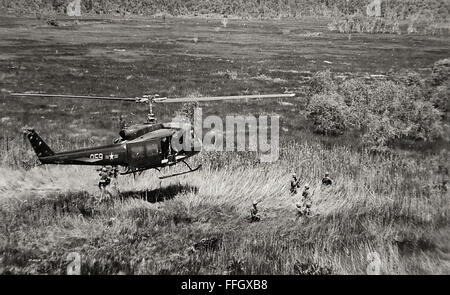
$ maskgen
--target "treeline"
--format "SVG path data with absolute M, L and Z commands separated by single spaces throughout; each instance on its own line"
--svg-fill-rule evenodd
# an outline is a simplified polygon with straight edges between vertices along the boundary
M 148 16 L 160 14 L 165 14 L 175 16 L 198 16 L 211 14 L 242 17 L 247 18 L 268 18 L 314 16 L 334 16 L 351 15 L 357 13 L 365 13 L 366 7 L 373 0 L 82 0 L 82 12 L 86 14 L 119 14 L 144 15 Z M 406 19 L 411 17 L 424 16 L 428 18 L 448 20 L 450 13 L 450 0 L 386 0 L 382 2 L 382 15 L 401 19 Z M 71 0 L 0 0 L 0 10 L 5 13 L 64 13 L 67 6 Z

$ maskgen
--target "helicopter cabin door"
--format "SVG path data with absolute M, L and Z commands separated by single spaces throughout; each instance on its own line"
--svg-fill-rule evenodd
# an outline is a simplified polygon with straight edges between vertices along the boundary
M 160 151 L 161 149 L 159 140 L 149 140 L 145 141 L 135 142 L 133 143 L 131 142 L 127 144 L 127 149 L 129 162 L 129 166 L 135 168 L 149 168 L 158 167 L 161 162 L 161 155 Z

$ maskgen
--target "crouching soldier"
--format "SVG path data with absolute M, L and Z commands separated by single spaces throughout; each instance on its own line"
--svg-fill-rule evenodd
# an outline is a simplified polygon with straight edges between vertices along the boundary
M 299 202 L 295 204 L 296 206 L 296 220 L 297 220 L 303 216 L 304 215 L 304 211 L 303 204 L 300 202 Z
M 332 185 L 333 181 L 332 180 L 329 176 L 329 174 L 330 173 L 326 172 L 324 178 L 322 180 L 322 184 L 328 186 L 328 185 Z
M 252 208 L 250 210 L 250 214 L 251 214 L 250 218 L 250 222 L 259 222 L 260 220 L 260 218 L 257 207 L 258 202 L 256 201 L 255 200 L 252 204 Z

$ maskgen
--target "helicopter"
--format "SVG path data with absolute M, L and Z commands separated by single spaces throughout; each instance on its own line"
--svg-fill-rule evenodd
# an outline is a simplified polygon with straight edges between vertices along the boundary
M 23 132 L 27 137 L 41 164 L 74 165 L 84 165 L 110 167 L 121 175 L 141 173 L 146 170 L 155 169 L 161 173 L 161 168 L 174 166 L 179 163 L 184 163 L 189 169 L 183 172 L 159 177 L 161 179 L 177 176 L 197 171 L 202 165 L 193 168 L 185 161 L 201 151 L 201 141 L 196 137 L 190 124 L 179 124 L 175 122 L 159 123 L 153 111 L 153 103 L 177 103 L 249 99 L 264 99 L 294 97 L 294 93 L 226 96 L 174 98 L 160 97 L 156 95 L 145 95 L 135 98 L 123 97 L 88 96 L 33 93 L 11 93 L 11 96 L 81 99 L 123 101 L 134 102 L 148 105 L 148 112 L 146 122 L 125 127 L 119 131 L 119 136 L 112 144 L 60 152 L 54 152 L 44 141 L 33 128 L 24 127 Z M 189 140 L 194 144 L 194 149 L 184 149 L 170 144 L 175 137 L 178 141 Z

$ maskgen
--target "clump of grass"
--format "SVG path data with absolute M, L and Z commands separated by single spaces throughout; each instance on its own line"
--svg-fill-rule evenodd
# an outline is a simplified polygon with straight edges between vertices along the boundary
M 238 78 L 238 72 L 236 71 L 227 69 L 226 71 L 218 71 L 215 75 L 226 77 L 231 80 L 237 80 Z

